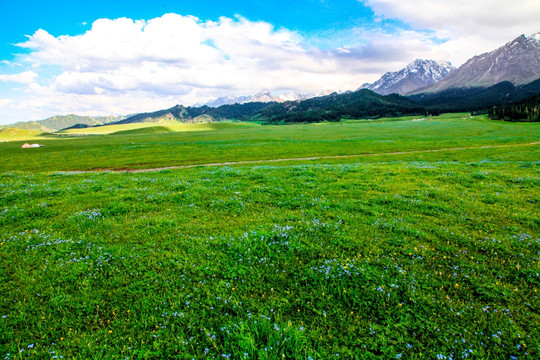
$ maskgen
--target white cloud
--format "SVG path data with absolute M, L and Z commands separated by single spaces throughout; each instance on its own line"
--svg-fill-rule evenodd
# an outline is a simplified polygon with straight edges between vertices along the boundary
M 355 89 L 364 82 L 373 80 L 388 70 L 395 70 L 418 57 L 441 55 L 433 51 L 420 34 L 406 31 L 396 35 L 358 33 L 369 40 L 362 48 L 343 48 L 326 51 L 307 48 L 301 36 L 295 32 L 284 29 L 277 30 L 267 22 L 253 22 L 239 16 L 235 19 L 223 17 L 216 21 L 202 21 L 194 17 L 174 14 L 167 15 L 147 21 L 122 18 L 114 20 L 100 19 L 93 23 L 91 30 L 82 35 L 54 37 L 44 30 L 39 30 L 20 46 L 32 50 L 25 60 L 35 68 L 47 65 L 59 66 L 63 71 L 55 78 L 50 90 L 65 94 L 94 95 L 124 95 L 145 91 L 155 95 L 176 96 L 179 102 L 186 104 L 226 94 L 249 94 L 265 88 L 275 91 L 297 90 L 308 91 Z
M 474 55 L 494 49 L 522 34 L 529 35 L 540 31 L 540 24 L 537 19 L 540 12 L 540 2 L 536 0 L 518 0 L 511 2 L 504 0 L 456 0 L 452 1 L 444 0 L 359 0 L 372 8 L 376 15 L 388 19 L 398 19 L 410 25 L 416 30 L 431 30 L 437 38 L 445 40 L 438 48 L 446 54 L 452 60 L 459 65 Z
M 56 112 L 82 112 L 89 106 L 96 111 L 123 113 L 154 110 L 160 106 L 171 106 L 177 103 L 188 105 L 227 94 L 250 94 L 265 88 L 278 92 L 292 90 L 311 91 L 355 89 L 366 80 L 373 80 L 383 72 L 383 62 L 373 62 L 388 54 L 383 51 L 372 51 L 376 56 L 366 56 L 368 51 L 360 52 L 355 49 L 328 51 L 306 48 L 300 35 L 286 29 L 276 29 L 270 23 L 250 21 L 239 16 L 235 19 L 223 17 L 216 21 L 202 21 L 194 17 L 174 14 L 167 15 L 147 21 L 122 18 L 113 20 L 101 19 L 94 22 L 91 29 L 83 35 L 54 37 L 45 30 L 39 30 L 18 46 L 31 50 L 22 60 L 36 71 L 52 66 L 61 70 L 48 87 L 33 86 L 31 95 L 24 106 L 56 108 Z M 379 46 L 373 40 L 369 45 L 380 50 L 386 46 L 383 40 Z
M 0 74 L 0 82 L 13 82 L 26 84 L 30 84 L 34 81 L 37 76 L 38 75 L 34 72 L 30 71 L 25 71 L 25 72 L 14 74 Z
M 439 31 L 442 35 L 448 32 L 461 35 L 478 34 L 485 36 L 493 36 L 506 39 L 510 33 L 519 35 L 522 31 L 534 32 L 539 31 L 538 15 L 540 14 L 540 3 L 536 0 L 518 0 L 511 2 L 504 0 L 455 0 L 451 1 L 443 0 L 361 0 L 370 6 L 376 14 L 388 18 L 396 18 L 401 19 L 417 27 L 433 29 Z

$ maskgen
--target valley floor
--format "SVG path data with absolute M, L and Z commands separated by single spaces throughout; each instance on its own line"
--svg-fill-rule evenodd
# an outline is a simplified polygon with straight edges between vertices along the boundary
M 479 119 L 443 118 L 430 121 L 358 122 L 287 127 L 256 127 L 176 134 L 68 139 L 49 139 L 44 151 L 31 153 L 12 142 L 0 146 L 0 356 L 5 359 L 36 358 L 146 358 L 323 359 L 332 358 L 483 359 L 538 358 L 540 354 L 540 302 L 537 297 L 540 286 L 540 164 L 539 127 L 534 124 L 506 124 Z M 69 172 L 108 168 L 116 170 L 141 169 L 164 165 L 184 168 L 141 172 Z M 250 163 L 280 158 L 280 163 Z M 230 162 L 210 167 L 190 165 Z

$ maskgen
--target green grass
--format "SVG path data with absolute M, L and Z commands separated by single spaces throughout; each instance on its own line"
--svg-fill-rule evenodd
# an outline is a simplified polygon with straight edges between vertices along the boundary
M 87 156 L 97 161 L 95 167 L 142 165 L 140 157 L 154 154 L 154 163 L 168 164 L 186 152 L 183 163 L 212 162 L 226 154 L 229 161 L 288 155 L 308 156 L 323 150 L 331 154 L 354 151 L 380 153 L 401 150 L 538 142 L 538 127 L 450 117 L 425 121 L 372 122 L 274 127 L 265 126 L 220 128 L 202 132 L 103 136 L 51 140 L 45 149 L 64 162 L 34 162 L 35 153 L 17 151 L 11 143 L 1 144 L 0 213 L 0 357 L 7 359 L 61 357 L 66 359 L 137 358 L 325 359 L 330 358 L 485 359 L 536 358 L 540 357 L 540 274 L 540 161 L 539 145 L 403 154 L 385 154 L 355 158 L 284 162 L 277 165 L 223 166 L 137 173 L 93 173 L 71 174 L 56 171 L 88 167 Z M 5 155 L 17 156 L 24 171 L 14 171 Z M 119 151 L 119 159 L 109 159 L 105 152 Z
M 137 169 L 237 161 L 308 157 L 382 153 L 463 147 L 476 147 L 488 145 L 519 144 L 539 141 L 539 124 L 507 123 L 488 120 L 482 117 L 472 119 L 464 118 L 463 114 L 452 114 L 422 121 L 388 119 L 373 122 L 359 121 L 349 121 L 338 123 L 280 126 L 264 126 L 242 123 L 220 123 L 185 125 L 179 127 L 197 131 L 173 131 L 159 134 L 145 133 L 126 134 L 115 136 L 94 136 L 71 138 L 55 138 L 39 140 L 47 146 L 32 152 L 20 150 L 21 142 L 0 143 L 0 170 L 7 171 L 25 170 L 30 171 L 82 170 L 101 169 Z M 133 126 L 126 126 L 120 131 L 133 130 Z

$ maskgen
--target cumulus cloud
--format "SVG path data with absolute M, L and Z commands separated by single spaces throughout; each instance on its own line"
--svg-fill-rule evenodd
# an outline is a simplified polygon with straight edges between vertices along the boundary
M 52 85 L 52 89 L 62 93 L 77 94 L 113 94 L 147 89 L 153 93 L 176 95 L 183 99 L 220 95 L 225 91 L 232 93 L 249 93 L 265 88 L 272 90 L 296 89 L 305 91 L 353 89 L 364 81 L 371 80 L 387 68 L 388 62 L 402 65 L 429 49 L 417 35 L 405 32 L 394 37 L 365 35 L 369 40 L 363 48 L 344 48 L 325 51 L 307 48 L 301 36 L 295 32 L 284 29 L 276 29 L 267 22 L 253 22 L 241 17 L 234 19 L 223 17 L 216 21 L 202 21 L 194 17 L 174 14 L 167 15 L 147 21 L 122 18 L 113 20 L 101 19 L 93 23 L 91 30 L 82 35 L 54 37 L 44 30 L 39 30 L 25 42 L 18 45 L 31 51 L 26 60 L 35 68 L 47 65 L 59 66 L 62 70 Z

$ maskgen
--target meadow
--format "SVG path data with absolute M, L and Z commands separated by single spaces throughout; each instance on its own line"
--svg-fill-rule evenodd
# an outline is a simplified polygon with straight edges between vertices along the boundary
M 532 359 L 540 357 L 540 208 L 540 127 L 536 124 L 503 123 L 459 114 L 418 121 L 412 119 L 350 120 L 335 123 L 283 126 L 231 123 L 195 125 L 188 131 L 123 129 L 118 133 L 71 138 L 53 134 L 36 138 L 45 148 L 19 149 L 23 141 L 0 142 L 0 355 L 3 359 L 37 358 L 92 359 L 224 359 L 350 359 Z M 135 173 L 112 171 L 287 158 L 286 162 L 207 166 Z M 351 156 L 306 160 L 302 157 Z
M 77 136 L 75 132 L 69 131 L 70 135 L 60 134 L 33 136 L 30 140 L 47 146 L 38 150 L 22 151 L 19 147 L 25 142 L 20 140 L 0 144 L 0 171 L 38 171 L 42 172 L 107 169 L 140 169 L 226 162 L 369 154 L 466 147 L 495 146 L 517 144 L 525 144 L 539 141 L 538 124 L 522 123 L 518 124 L 487 120 L 484 116 L 468 120 L 468 114 L 449 114 L 422 121 L 414 121 L 412 117 L 396 119 L 364 120 L 348 120 L 338 123 L 324 123 L 278 126 L 263 126 L 251 123 L 228 122 L 190 125 L 164 123 L 151 126 L 147 123 L 122 125 L 120 131 L 112 131 L 110 126 L 79 130 L 80 135 L 98 131 L 107 135 L 95 135 Z

